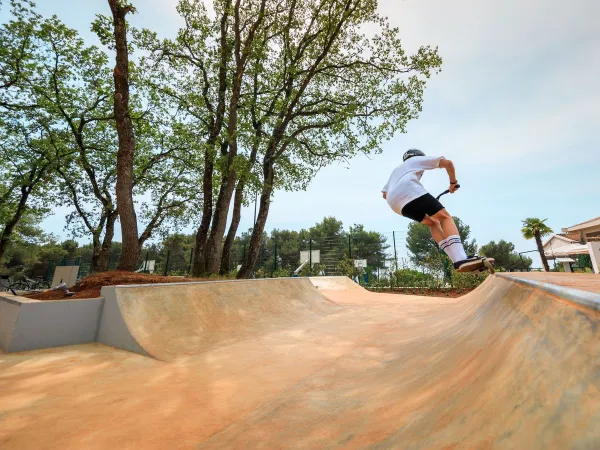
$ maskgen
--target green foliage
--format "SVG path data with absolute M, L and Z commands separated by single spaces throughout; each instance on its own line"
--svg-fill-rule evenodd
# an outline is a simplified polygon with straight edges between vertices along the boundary
M 547 219 L 542 220 L 537 218 L 528 218 L 523 221 L 523 226 L 521 230 L 522 234 L 525 239 L 532 239 L 538 237 L 543 237 L 550 234 L 554 231 L 544 223 Z
M 282 269 L 280 268 L 273 272 L 271 276 L 273 278 L 287 277 L 291 277 L 292 275 L 292 271 L 288 269 Z
M 466 273 L 454 272 L 452 276 L 452 281 L 451 286 L 455 289 L 464 289 L 468 290 L 473 289 L 479 286 L 487 278 L 488 274 L 487 272 L 468 272 Z
M 432 274 L 421 272 L 417 270 L 404 268 L 397 270 L 392 274 L 391 284 L 395 287 L 422 287 L 435 288 L 439 287 L 440 283 Z
M 576 258 L 576 265 L 581 268 L 592 268 L 592 263 L 591 258 L 589 254 L 584 254 L 586 255 L 577 255 Z
M 318 263 L 313 263 L 312 268 L 307 264 L 305 265 L 301 271 L 300 270 L 299 276 L 303 277 L 308 276 L 318 276 L 326 274 L 326 267 L 324 264 Z
M 339 274 L 348 277 L 352 279 L 355 277 L 359 276 L 363 273 L 363 269 L 355 267 L 353 259 L 346 255 L 345 255 L 338 265 L 337 269 Z
M 481 247 L 480 252 L 483 256 L 495 259 L 495 264 L 496 268 L 508 271 L 525 271 L 531 268 L 532 260 L 525 256 L 521 256 L 514 251 L 515 247 L 511 242 L 501 240 L 497 242 L 493 241 Z

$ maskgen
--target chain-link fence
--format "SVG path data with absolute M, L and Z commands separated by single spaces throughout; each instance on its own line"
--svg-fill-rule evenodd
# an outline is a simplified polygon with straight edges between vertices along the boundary
M 381 233 L 366 232 L 361 229 L 356 233 L 349 233 L 314 236 L 307 235 L 291 237 L 280 233 L 265 237 L 259 246 L 257 259 L 253 272 L 254 278 L 302 276 L 349 276 L 361 284 L 380 290 L 392 290 L 400 287 L 446 289 L 460 284 L 463 288 L 470 283 L 459 276 L 454 276 L 448 262 L 441 270 L 417 266 L 412 263 L 406 241 L 406 231 L 393 231 Z M 180 239 L 167 245 L 155 245 L 143 250 L 140 256 L 138 271 L 158 275 L 185 276 L 191 273 L 193 258 L 193 240 Z M 235 243 L 222 265 L 222 274 L 232 278 L 246 258 L 249 245 L 249 237 Z M 91 259 L 76 258 L 48 262 L 44 279 L 51 281 L 56 265 L 79 265 L 79 279 L 90 273 L 92 263 Z M 113 271 L 117 266 L 120 254 L 111 254 L 108 269 Z

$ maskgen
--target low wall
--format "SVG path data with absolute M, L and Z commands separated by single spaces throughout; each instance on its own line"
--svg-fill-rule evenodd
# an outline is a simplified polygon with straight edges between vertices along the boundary
M 6 295 L 0 295 L 0 347 L 7 352 L 15 352 L 95 342 L 97 338 L 98 331 L 104 300 L 102 298 L 79 300 L 47 301 L 38 301 L 16 296 Z

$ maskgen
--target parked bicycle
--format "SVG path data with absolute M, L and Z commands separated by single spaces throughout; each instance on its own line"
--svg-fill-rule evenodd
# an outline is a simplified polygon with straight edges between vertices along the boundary
M 20 282 L 23 290 L 30 291 L 34 291 L 45 290 L 50 288 L 50 283 L 45 280 L 40 276 L 35 278 L 35 280 L 28 277 L 24 275 Z
M 22 290 L 22 285 L 20 281 L 12 279 L 9 275 L 0 275 L 0 292 L 8 292 L 10 291 L 13 295 L 17 295 L 16 291 Z

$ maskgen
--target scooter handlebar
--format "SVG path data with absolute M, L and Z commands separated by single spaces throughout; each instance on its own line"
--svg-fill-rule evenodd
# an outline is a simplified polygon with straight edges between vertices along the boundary
M 439 200 L 442 196 L 447 194 L 450 193 L 450 190 L 446 190 L 436 197 L 437 200 Z M 457 184 L 456 187 L 456 189 L 459 189 L 460 188 L 460 184 Z

